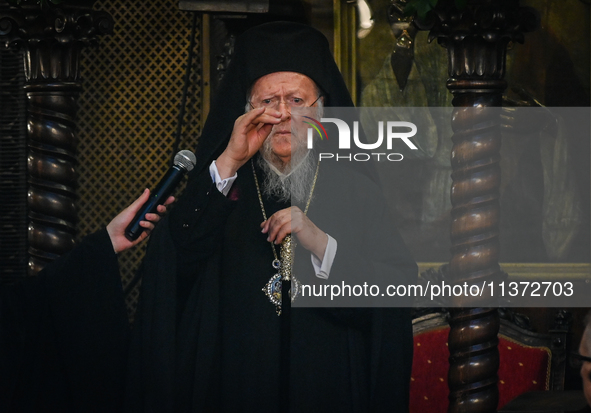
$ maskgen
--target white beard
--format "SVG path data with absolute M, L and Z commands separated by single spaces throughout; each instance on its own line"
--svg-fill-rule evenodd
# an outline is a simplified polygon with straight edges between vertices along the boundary
M 263 171 L 264 176 L 263 191 L 265 195 L 278 198 L 282 202 L 292 202 L 298 204 L 305 204 L 308 200 L 312 184 L 316 170 L 316 158 L 313 151 L 307 150 L 298 164 L 292 168 L 290 166 L 283 172 L 279 171 L 264 155 L 258 158 L 258 165 Z

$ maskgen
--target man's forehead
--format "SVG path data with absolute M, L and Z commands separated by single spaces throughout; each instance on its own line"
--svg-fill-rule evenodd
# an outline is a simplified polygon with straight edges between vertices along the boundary
M 294 91 L 315 93 L 314 92 L 318 89 L 314 81 L 306 75 L 296 72 L 282 71 L 284 72 L 274 72 L 261 77 L 255 81 L 251 88 L 252 94 L 267 92 L 273 90 L 280 90 L 284 89 L 288 91 Z

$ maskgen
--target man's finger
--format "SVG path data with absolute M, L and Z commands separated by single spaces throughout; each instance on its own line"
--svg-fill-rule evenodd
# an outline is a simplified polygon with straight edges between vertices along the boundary
M 294 207 L 291 207 L 280 210 L 276 212 L 270 217 L 265 221 L 263 221 L 260 225 L 262 229 L 262 233 L 267 233 L 271 226 L 275 226 L 279 225 L 279 226 L 286 222 L 291 220 L 293 215 L 292 214 L 294 211 Z M 295 211 L 300 211 L 299 208 L 295 207 Z
M 257 132 L 258 140 L 258 142 L 261 147 L 262 145 L 267 138 L 271 132 L 274 125 L 270 124 L 264 124 Z
M 286 210 L 280 210 L 275 213 L 266 221 L 262 224 L 263 229 L 262 233 L 266 233 L 270 231 L 278 226 L 282 225 L 285 221 L 284 217 L 285 213 Z
M 291 223 L 287 223 L 281 227 L 275 239 L 275 244 L 280 244 L 285 238 L 288 234 L 292 233 Z
M 280 116 L 280 112 L 273 110 L 268 110 L 265 108 L 260 108 L 249 111 L 237 119 L 237 124 L 246 129 L 246 128 L 257 125 L 261 123 L 278 123 L 281 121 Z
M 164 204 L 157 205 L 157 213 L 160 214 L 164 214 L 167 210 L 167 205 L 170 205 L 176 199 L 172 196 L 169 196 L 165 202 Z M 146 218 L 150 220 L 148 217 L 149 214 L 146 214 Z M 159 221 L 159 216 L 158 219 Z
M 269 230 L 273 222 L 275 213 L 274 215 L 270 217 L 266 220 L 261 223 L 262 233 L 267 233 Z
M 251 123 L 254 118 L 258 116 L 264 112 L 264 108 L 259 108 L 257 109 L 253 109 L 249 111 L 238 117 L 235 123 L 236 124 L 247 123 Z
M 291 224 L 292 223 L 288 222 L 282 225 L 278 225 L 271 227 L 267 240 L 276 244 L 280 243 L 287 234 L 291 232 Z
M 149 198 L 150 190 L 147 188 L 145 188 L 142 194 L 128 207 L 130 211 L 134 213 L 135 214 L 143 205 Z
M 281 118 L 267 113 L 264 113 L 256 117 L 250 122 L 252 125 L 269 124 L 274 124 L 279 123 L 281 122 Z
M 147 213 L 142 221 L 154 222 L 154 223 L 158 222 L 161 218 L 159 214 L 153 213 Z
M 287 220 L 285 221 L 277 221 L 271 225 L 269 231 L 269 235 L 268 240 L 277 242 L 280 233 L 283 231 L 283 239 L 287 233 L 291 233 L 291 220 Z
M 141 226 L 147 230 L 143 232 L 145 232 L 150 231 L 154 229 L 154 223 L 149 221 L 143 221 L 145 220 L 141 221 L 140 222 L 140 226 Z

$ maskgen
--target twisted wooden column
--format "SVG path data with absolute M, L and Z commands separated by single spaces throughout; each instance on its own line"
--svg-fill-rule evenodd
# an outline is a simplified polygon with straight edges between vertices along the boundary
M 29 237 L 29 274 L 35 274 L 46 264 L 72 248 L 74 244 L 76 216 L 75 204 L 76 175 L 75 168 L 77 139 L 75 131 L 76 125 L 77 102 L 81 87 L 79 60 L 82 49 L 97 42 L 97 35 L 112 33 L 113 21 L 108 13 L 92 11 L 92 1 L 64 1 L 58 6 L 47 4 L 42 8 L 34 1 L 25 1 L 18 7 L 3 7 L 0 16 L 1 37 L 5 42 L 23 49 L 27 101 L 28 179 Z
M 499 266 L 500 172 L 500 108 L 506 83 L 504 79 L 506 50 L 509 41 L 523 41 L 523 32 L 531 30 L 536 26 L 536 15 L 529 9 L 519 7 L 518 0 L 470 0 L 462 12 L 455 8 L 453 0 L 440 0 L 430 17 L 430 39 L 437 38 L 439 43 L 447 49 L 450 77 L 447 86 L 453 95 L 452 127 L 454 132 L 451 159 L 453 181 L 451 191 L 452 210 L 451 247 L 452 256 L 449 267 L 450 282 L 454 284 L 482 285 L 491 281 L 500 281 L 503 276 Z M 451 313 L 449 338 L 450 366 L 448 377 L 449 393 L 449 412 L 495 412 L 498 404 L 497 372 L 499 365 L 498 341 L 499 319 L 496 308 L 481 308 L 486 299 L 486 293 L 484 297 L 456 297 Z
M 28 129 L 28 162 L 29 184 L 28 196 L 29 218 L 29 272 L 34 274 L 43 268 L 45 264 L 71 249 L 74 245 L 76 217 L 75 200 L 76 178 L 75 166 L 77 141 L 75 133 L 76 121 L 77 99 L 81 88 L 79 82 L 39 83 L 30 82 L 26 86 L 28 105 L 27 125 Z M 37 65 L 43 64 L 34 58 L 28 62 Z M 27 52 L 34 53 L 39 51 L 34 49 Z

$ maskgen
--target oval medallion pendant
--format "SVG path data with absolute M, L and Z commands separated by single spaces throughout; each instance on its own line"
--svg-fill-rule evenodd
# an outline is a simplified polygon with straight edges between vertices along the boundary
M 273 276 L 269 280 L 265 286 L 261 289 L 269 299 L 271 303 L 278 307 L 277 310 L 278 314 L 280 314 L 281 301 L 282 295 L 282 276 L 278 273 Z M 294 301 L 300 292 L 301 288 L 301 283 L 296 278 L 292 276 L 291 285 L 290 297 L 292 302 Z

